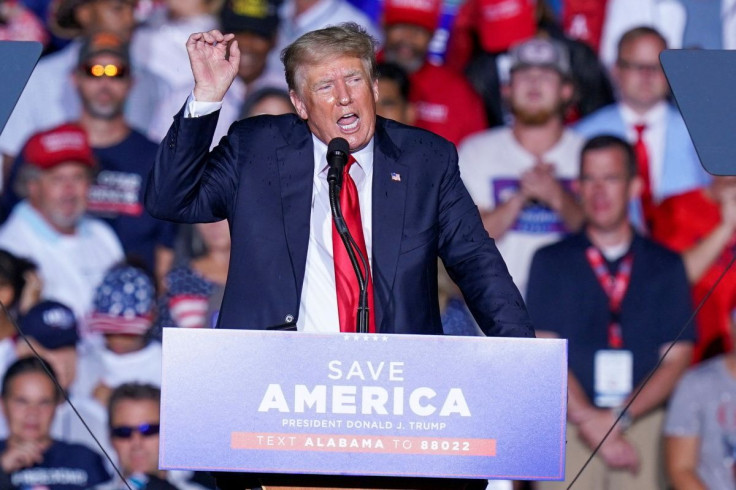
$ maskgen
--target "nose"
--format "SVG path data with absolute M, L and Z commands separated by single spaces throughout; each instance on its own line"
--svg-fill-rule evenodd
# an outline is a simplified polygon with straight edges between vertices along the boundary
M 347 105 L 352 102 L 352 98 L 348 87 L 344 80 L 339 80 L 336 84 L 336 92 L 337 100 L 340 105 Z
M 138 431 L 134 430 L 131 436 L 131 444 L 137 447 L 141 446 L 144 440 L 144 436 Z

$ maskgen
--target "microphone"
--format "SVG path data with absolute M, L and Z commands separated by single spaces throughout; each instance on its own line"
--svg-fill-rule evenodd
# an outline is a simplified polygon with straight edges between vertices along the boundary
M 343 172 L 344 168 L 348 161 L 349 155 L 349 143 L 343 138 L 338 137 L 331 140 L 328 145 L 328 149 L 326 158 L 329 166 L 327 177 L 328 184 L 333 184 L 337 186 L 338 192 L 342 185 Z
M 359 249 L 348 228 L 343 216 L 339 201 L 339 195 L 342 186 L 343 172 L 349 157 L 349 144 L 345 139 L 337 137 L 331 140 L 328 145 L 327 159 L 329 167 L 327 177 L 330 205 L 333 221 L 343 244 L 346 250 L 357 279 L 359 290 L 359 301 L 356 330 L 359 333 L 368 333 L 369 312 L 367 300 L 367 286 L 369 266 L 366 258 Z M 338 245 L 333 243 L 333 248 Z M 364 268 L 360 267 L 361 262 Z

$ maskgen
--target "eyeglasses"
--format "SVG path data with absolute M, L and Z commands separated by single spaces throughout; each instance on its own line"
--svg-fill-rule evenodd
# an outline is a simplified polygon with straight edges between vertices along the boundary
M 103 77 L 118 78 L 125 78 L 129 75 L 129 70 L 127 66 L 110 64 L 105 65 L 97 64 L 87 65 L 83 66 L 83 73 L 90 78 L 99 78 Z
M 620 59 L 616 62 L 619 68 L 649 75 L 652 75 L 661 72 L 661 65 L 657 63 L 658 64 L 649 64 L 632 62 Z
M 144 437 L 148 437 L 159 434 L 160 430 L 160 424 L 142 424 L 136 427 L 128 426 L 118 426 L 111 429 L 112 436 L 116 438 L 127 439 L 131 438 L 136 431 L 140 433 Z

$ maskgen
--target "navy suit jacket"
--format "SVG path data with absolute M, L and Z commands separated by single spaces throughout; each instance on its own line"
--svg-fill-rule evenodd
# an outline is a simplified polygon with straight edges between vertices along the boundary
M 222 328 L 262 329 L 296 321 L 304 278 L 309 237 L 314 165 L 312 136 L 305 121 L 294 115 L 256 117 L 236 122 L 214 151 L 208 151 L 219 113 L 197 118 L 183 118 L 183 111 L 178 114 L 160 148 L 147 186 L 146 205 L 152 216 L 179 222 L 208 222 L 228 218 L 231 231 L 232 247 L 229 273 L 218 324 Z M 406 126 L 378 117 L 374 141 L 372 245 L 376 329 L 382 333 L 442 334 L 437 291 L 437 256 L 442 258 L 451 277 L 458 283 L 480 327 L 487 335 L 529 337 L 534 335 L 523 301 L 494 243 L 484 229 L 476 207 L 460 179 L 455 148 L 451 143 L 429 132 Z M 400 180 L 392 179 L 392 173 L 399 174 Z

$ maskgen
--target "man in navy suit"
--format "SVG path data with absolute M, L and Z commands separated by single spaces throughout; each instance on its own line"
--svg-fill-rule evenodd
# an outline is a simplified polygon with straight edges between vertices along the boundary
M 291 99 L 299 115 L 261 116 L 236 122 L 214 151 L 208 152 L 222 99 L 237 72 L 240 51 L 232 35 L 215 31 L 191 34 L 187 44 L 196 87 L 162 142 L 149 184 L 145 203 L 153 216 L 181 222 L 203 222 L 228 219 L 232 238 L 232 258 L 219 321 L 220 328 L 262 329 L 288 324 L 304 331 L 338 331 L 330 215 L 326 187 L 326 146 L 335 136 L 346 139 L 357 162 L 349 171 L 359 191 L 362 224 L 374 284 L 376 332 L 442 334 L 437 297 L 437 256 L 441 258 L 463 292 L 476 319 L 486 335 L 529 337 L 534 335 L 525 307 L 492 240 L 485 232 L 475 206 L 460 179 L 455 146 L 436 135 L 375 116 L 376 89 L 374 42 L 358 25 L 346 24 L 308 33 L 285 50 L 283 55 Z
M 454 145 L 436 135 L 376 116 L 377 88 L 373 39 L 354 23 L 309 32 L 286 49 L 282 55 L 291 98 L 298 115 L 259 116 L 237 122 L 214 150 L 209 150 L 220 104 L 238 69 L 239 49 L 232 35 L 214 31 L 192 34 L 187 43 L 196 88 L 163 140 L 147 187 L 146 206 L 155 217 L 185 222 L 229 220 L 232 240 L 232 256 L 218 327 L 260 329 L 288 324 L 302 331 L 338 332 L 338 313 L 330 211 L 327 189 L 327 144 L 335 137 L 344 137 L 357 164 L 351 164 L 349 176 L 354 181 L 373 283 L 375 332 L 388 333 L 442 334 L 437 291 L 437 257 L 442 259 L 451 276 L 461 288 L 478 323 L 487 335 L 529 337 L 535 336 L 522 299 L 461 180 Z M 220 488 L 244 488 L 242 479 L 218 475 Z M 442 483 L 437 488 L 455 487 Z

